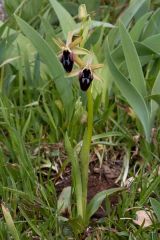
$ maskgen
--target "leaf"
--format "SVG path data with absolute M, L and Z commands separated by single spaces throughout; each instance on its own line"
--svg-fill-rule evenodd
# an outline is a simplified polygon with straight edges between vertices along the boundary
M 70 218 L 67 223 L 68 223 L 72 230 L 72 234 L 74 231 L 74 234 L 79 235 L 77 234 L 82 234 L 82 231 L 83 233 L 85 228 L 83 219 L 79 216 L 75 216 L 71 218 Z
M 154 35 L 160 33 L 160 8 L 158 8 L 153 14 L 151 17 L 149 22 L 148 23 L 147 27 L 146 27 L 144 32 L 142 36 L 143 40 L 144 39 L 151 36 L 152 35 Z
M 160 222 L 160 202 L 153 198 L 150 198 L 151 205 L 153 209 L 155 214 L 156 214 L 157 217 L 159 222 Z
M 146 46 L 153 50 L 155 53 L 160 54 L 160 43 L 159 45 L 160 39 L 160 34 L 155 34 L 157 35 L 153 35 L 145 39 L 142 43 Z
M 51 127 L 55 130 L 55 134 L 57 140 L 58 138 L 58 132 L 57 127 L 55 123 L 54 117 L 49 108 L 47 104 L 46 105 L 46 101 L 43 101 L 43 103 L 44 109 L 47 114 L 48 118 L 48 123 L 50 123 Z
M 112 131 L 110 132 L 99 134 L 92 136 L 92 141 L 93 141 L 104 138 L 108 138 L 116 136 L 120 136 L 120 137 L 124 135 L 120 132 Z
M 148 188 L 143 190 L 142 193 L 142 194 L 140 198 L 139 204 L 142 205 L 147 201 L 149 197 L 152 193 L 153 192 L 154 192 L 156 188 L 157 188 L 160 183 L 160 176 L 158 176 L 160 175 L 156 176 L 150 184 Z
M 129 150 L 126 149 L 125 153 L 126 151 L 126 153 L 123 158 L 123 165 L 120 176 L 118 178 L 116 181 L 116 183 L 120 181 L 121 179 L 121 186 L 125 186 L 129 170 L 129 165 L 130 157 Z
M 33 222 L 27 215 L 22 208 L 19 207 L 19 209 L 22 215 L 26 220 L 28 224 L 35 233 L 42 238 L 43 236 L 41 232 L 38 227 L 39 226 L 36 226 Z M 46 240 L 46 238 L 43 239 Z
M 107 41 L 106 43 L 106 60 L 107 60 L 110 71 L 114 78 L 115 83 L 116 83 L 124 97 L 126 98 L 128 102 L 131 106 L 139 118 L 143 126 L 146 137 L 149 142 L 150 140 L 150 121 L 149 114 L 146 103 L 145 103 L 144 99 L 141 95 L 131 83 L 131 82 L 128 81 L 117 68 L 115 64 L 113 62 L 109 48 Z
M 71 162 L 72 166 L 72 170 L 73 184 L 75 188 L 76 202 L 78 213 L 79 216 L 83 217 L 83 213 L 82 198 L 82 186 L 81 177 L 80 168 L 77 155 L 75 151 L 72 147 L 69 139 L 67 134 L 66 132 L 65 139 L 65 146 L 68 156 L 68 157 Z
M 69 186 L 67 187 L 65 187 L 60 194 L 58 200 L 58 205 L 57 207 L 59 212 L 62 213 L 66 213 L 66 211 L 70 212 L 71 208 L 71 187 Z
M 149 12 L 147 13 L 140 18 L 135 24 L 131 30 L 130 33 L 130 35 L 133 41 L 138 41 L 146 24 L 147 20 L 150 16 L 152 13 L 153 12 Z
M 148 0 L 144 0 L 138 1 L 140 0 L 134 0 L 133 2 L 132 0 L 129 6 L 126 10 L 120 17 L 121 18 L 119 18 L 124 25 L 127 26 L 131 20 L 136 14 L 145 2 L 149 1 Z
M 140 59 L 145 56 L 152 55 L 154 54 L 154 51 L 146 46 L 140 42 L 135 42 L 134 45 L 135 43 L 136 50 Z M 116 64 L 117 65 L 121 65 L 124 60 L 125 60 L 123 51 L 122 46 L 123 45 L 119 45 L 118 47 L 113 50 L 111 56 L 112 54 L 112 57 L 114 60 Z
M 159 97 L 155 95 L 159 95 L 160 91 L 160 70 L 159 72 L 156 79 L 155 80 L 152 90 L 151 95 L 155 97 L 154 98 L 151 102 L 151 117 L 153 123 L 157 110 L 159 109 L 159 104 L 158 106 L 159 102 Z
M 144 0 L 138 1 L 140 0 L 133 0 L 135 1 L 131 1 L 129 7 L 123 12 L 124 13 L 120 15 L 119 20 L 121 20 L 121 21 L 125 26 L 126 27 L 127 27 L 132 18 L 133 18 L 145 2 L 149 0 Z M 109 42 L 110 44 L 110 48 L 112 49 L 115 43 L 116 45 L 119 40 L 119 32 L 117 28 L 113 28 L 108 35 Z
M 153 99 L 156 103 L 160 105 L 160 94 L 156 94 L 154 95 L 150 95 L 146 98 L 149 99 Z
M 134 17 L 135 20 L 139 19 L 140 17 L 141 19 L 141 15 L 142 16 L 149 12 L 149 11 L 151 7 L 150 8 L 151 2 L 151 0 L 146 0 L 144 3 L 137 12 L 135 16 Z
M 1 63 L 0 68 L 1 68 L 7 64 L 9 64 L 16 60 L 20 58 L 19 56 L 11 58 L 5 60 L 5 61 Z
M 102 202 L 107 196 L 111 196 L 110 195 L 119 191 L 121 191 L 125 188 L 115 188 L 111 189 L 105 190 L 96 194 L 92 199 L 87 206 L 86 213 L 86 218 L 89 220 L 92 215 L 96 212 L 102 203 Z
M 121 41 L 123 50 L 125 57 L 126 62 L 129 73 L 130 78 L 133 85 L 142 96 L 146 96 L 146 85 L 142 69 L 140 61 L 135 47 L 130 36 L 122 22 L 120 22 L 120 29 Z
M 71 16 L 63 6 L 56 0 L 49 0 L 60 22 L 61 27 L 65 38 L 66 40 L 68 32 L 72 31 L 76 29 L 76 24 L 72 17 Z
M 99 27 L 103 26 L 101 27 L 110 28 L 115 28 L 115 26 L 107 22 L 99 21 L 92 20 L 91 23 L 91 28 Z
M 8 208 L 5 207 L 4 204 L 1 204 L 3 214 L 8 228 L 14 240 L 20 240 L 19 235 L 15 226 L 11 215 Z
M 23 138 L 24 138 L 28 129 L 29 125 L 31 121 L 32 111 L 30 110 L 27 118 L 26 119 L 25 123 L 22 130 L 22 134 Z
M 69 80 L 65 78 L 64 77 L 64 71 L 58 59 L 53 50 L 47 43 L 40 35 L 38 32 L 37 32 L 23 20 L 19 17 L 15 15 L 15 18 L 21 30 L 30 40 L 39 53 L 39 54 L 48 67 L 49 70 L 55 82 L 56 87 L 63 102 L 68 117 L 68 119 L 70 115 L 71 117 L 73 101 L 73 96 Z

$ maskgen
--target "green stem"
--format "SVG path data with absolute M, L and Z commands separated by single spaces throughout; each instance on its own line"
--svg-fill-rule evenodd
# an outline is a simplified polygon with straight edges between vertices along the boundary
M 0 91 L 3 92 L 3 88 L 4 78 L 4 67 L 6 66 L 2 66 L 1 70 L 1 74 L 0 85 Z
M 81 168 L 82 186 L 82 195 L 83 213 L 83 219 L 85 223 L 86 208 L 87 204 L 87 197 L 88 181 L 88 177 L 89 161 L 89 157 L 91 141 L 92 136 L 93 122 L 93 100 L 91 92 L 91 87 L 90 87 L 87 92 L 88 108 L 88 116 L 87 127 L 85 131 L 83 139 L 83 143 L 80 156 L 81 160 Z
M 88 133 L 88 152 L 90 151 L 90 147 L 92 135 L 93 125 L 93 99 L 91 91 L 91 87 L 90 87 L 87 92 L 88 106 L 88 120 L 87 118 L 88 122 L 88 129 L 87 127 Z

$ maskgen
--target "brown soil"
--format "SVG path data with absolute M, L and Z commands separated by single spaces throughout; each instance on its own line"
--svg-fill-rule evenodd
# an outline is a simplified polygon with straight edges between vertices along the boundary
M 122 164 L 124 154 L 124 150 L 120 148 L 116 147 L 107 147 L 107 148 L 102 145 L 98 145 L 92 149 L 90 156 L 89 174 L 88 189 L 88 201 L 92 199 L 93 196 L 97 193 L 104 190 L 119 186 L 115 182 L 119 175 L 120 175 Z M 41 154 L 44 164 L 47 158 L 49 160 L 57 170 L 53 171 L 51 176 L 55 184 L 56 189 L 58 196 L 64 188 L 71 185 L 71 167 L 69 163 L 65 168 L 60 175 L 61 170 L 67 157 L 62 142 L 57 144 L 44 144 L 34 150 L 34 155 Z M 104 216 L 105 212 L 102 206 L 93 217 L 99 218 Z M 117 201 L 117 197 L 111 196 L 111 204 L 115 205 Z M 48 169 L 44 166 L 44 170 L 42 167 L 41 169 L 47 176 Z M 101 166 L 100 164 L 101 161 Z

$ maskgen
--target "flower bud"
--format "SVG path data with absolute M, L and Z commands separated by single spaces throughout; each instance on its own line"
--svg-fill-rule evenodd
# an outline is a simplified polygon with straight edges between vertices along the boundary
M 88 16 L 87 10 L 86 9 L 86 5 L 85 4 L 81 4 L 79 7 L 78 14 L 79 19 L 82 21 L 82 20 L 86 20 Z

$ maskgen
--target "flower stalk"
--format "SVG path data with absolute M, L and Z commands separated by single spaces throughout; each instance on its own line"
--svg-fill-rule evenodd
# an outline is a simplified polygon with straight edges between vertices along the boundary
M 84 224 L 86 221 L 86 212 L 87 200 L 88 180 L 89 162 L 89 157 L 91 141 L 92 136 L 93 124 L 93 99 L 91 91 L 91 86 L 90 86 L 87 91 L 87 104 L 88 112 L 87 127 L 85 130 L 84 136 L 83 139 L 83 143 L 80 155 L 81 172 L 82 186 L 82 196 L 83 216 Z

